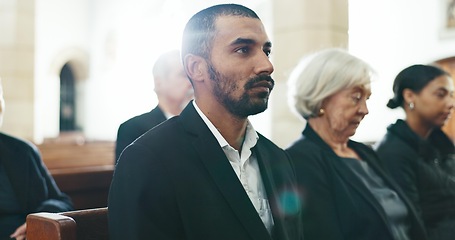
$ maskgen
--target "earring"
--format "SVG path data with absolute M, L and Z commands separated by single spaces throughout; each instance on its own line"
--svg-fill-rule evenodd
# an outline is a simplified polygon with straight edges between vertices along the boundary
M 410 110 L 413 110 L 414 108 L 415 107 L 413 102 L 410 102 L 409 105 Z
M 318 116 L 323 116 L 325 113 L 324 109 L 322 108 L 320 108 L 319 111 Z

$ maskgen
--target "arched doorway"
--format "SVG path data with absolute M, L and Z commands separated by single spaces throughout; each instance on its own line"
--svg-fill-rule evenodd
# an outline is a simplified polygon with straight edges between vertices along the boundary
M 75 82 L 75 78 L 71 67 L 67 62 L 63 67 L 60 73 L 60 109 L 59 128 L 60 132 L 64 132 L 75 131 L 77 130 L 76 119 L 76 103 Z

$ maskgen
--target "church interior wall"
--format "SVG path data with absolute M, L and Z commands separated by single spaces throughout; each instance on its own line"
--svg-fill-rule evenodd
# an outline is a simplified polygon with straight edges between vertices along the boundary
M 426 64 L 455 55 L 455 35 L 450 30 L 445 28 L 446 6 L 447 1 L 421 0 L 416 1 L 408 0 L 399 1 L 389 0 L 376 1 L 350 0 L 350 40 L 349 50 L 353 53 L 369 62 L 378 71 L 378 77 L 372 85 L 372 95 L 368 104 L 370 111 L 358 128 L 355 138 L 362 141 L 376 141 L 385 134 L 386 127 L 397 119 L 403 117 L 404 113 L 401 109 L 391 110 L 386 107 L 387 101 L 393 96 L 392 87 L 394 77 L 405 67 L 415 64 Z
M 14 90 L 20 78 L 17 73 L 13 83 L 8 76 L 12 70 L 0 66 L 0 75 L 4 80 L 5 96 L 8 108 L 12 106 L 18 110 L 8 110 L 3 130 L 27 139 L 38 141 L 58 136 L 58 71 L 67 61 L 83 67 L 76 68 L 79 113 L 78 120 L 87 138 L 98 140 L 115 140 L 116 131 L 119 124 L 132 116 L 151 110 L 156 101 L 153 91 L 151 69 L 154 61 L 161 52 L 179 47 L 181 30 L 190 15 L 201 8 L 217 2 L 190 4 L 186 1 L 172 0 L 147 1 L 67 0 L 63 2 L 56 0 L 22 0 L 17 2 L 34 4 L 34 12 L 26 15 L 35 19 L 34 26 L 19 30 L 32 33 L 34 41 L 17 63 L 32 63 L 30 76 L 24 84 L 29 100 L 25 101 L 17 96 L 25 93 Z M 319 38 L 331 40 L 319 46 L 335 46 L 339 43 L 349 42 L 348 47 L 352 53 L 364 59 L 377 69 L 379 76 L 373 86 L 373 94 L 369 103 L 370 113 L 361 124 L 354 138 L 361 141 L 374 141 L 381 137 L 387 125 L 401 114 L 399 110 L 393 111 L 385 107 L 388 98 L 392 95 L 391 88 L 394 75 L 405 66 L 416 63 L 427 63 L 443 58 L 455 55 L 455 37 L 443 32 L 443 1 L 425 0 L 380 1 L 366 0 L 349 0 L 349 27 L 347 35 L 333 26 L 334 31 L 314 30 L 315 37 L 301 43 L 294 36 L 306 36 L 296 26 L 277 28 L 272 26 L 280 19 L 292 25 L 294 17 L 312 10 L 302 9 L 312 4 L 302 5 L 296 0 L 277 1 L 265 0 L 250 1 L 236 1 L 254 8 L 262 18 L 272 40 L 284 43 L 294 55 L 282 55 L 278 52 L 271 54 L 275 67 L 275 77 L 279 83 L 276 93 L 272 92 L 273 103 L 270 109 L 252 120 L 257 122 L 259 131 L 284 147 L 303 129 L 304 123 L 288 112 L 285 97 L 286 77 L 302 54 L 314 50 Z M 314 14 L 314 18 L 329 18 L 341 13 L 329 12 L 322 14 Z M 0 51 L 7 52 L 7 45 L 0 40 Z M 338 0 L 326 0 L 320 4 L 336 4 Z M 2 18 L 8 10 L 0 6 Z M 17 119 L 23 119 L 32 123 L 13 122 Z M 278 15 L 273 15 L 278 7 L 283 8 Z M 286 122 L 292 122 L 292 128 L 287 127 Z M 286 126 L 284 131 L 277 126 Z M 24 130 L 34 133 L 28 135 Z M 27 127 L 16 127 L 21 124 Z

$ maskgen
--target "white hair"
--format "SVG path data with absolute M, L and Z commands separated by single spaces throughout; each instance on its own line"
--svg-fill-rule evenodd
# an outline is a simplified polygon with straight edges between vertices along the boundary
M 153 72 L 154 78 L 166 78 L 171 72 L 175 71 L 175 61 L 176 59 L 180 60 L 181 59 L 179 50 L 171 50 L 160 55 L 156 61 L 155 62 L 153 68 Z
M 320 51 L 303 58 L 291 73 L 288 83 L 288 99 L 290 107 L 299 115 L 305 119 L 317 116 L 322 104 L 323 100 L 339 91 L 350 87 L 367 85 L 371 82 L 371 78 L 374 71 L 368 63 L 350 54 L 346 50 L 335 48 L 331 48 Z

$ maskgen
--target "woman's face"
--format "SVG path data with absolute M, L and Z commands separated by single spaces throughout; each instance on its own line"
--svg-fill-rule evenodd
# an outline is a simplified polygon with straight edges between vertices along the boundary
M 421 120 L 419 121 L 431 127 L 440 127 L 444 125 L 446 121 L 450 118 L 454 105 L 454 101 L 453 97 L 454 91 L 454 86 L 453 81 L 449 76 L 444 75 L 434 79 L 430 82 L 418 93 L 413 93 L 412 98 L 408 101 L 414 103 L 414 107 L 411 111 L 416 113 L 416 116 Z
M 369 85 L 364 85 L 344 89 L 325 99 L 322 105 L 325 113 L 321 116 L 326 120 L 331 131 L 336 135 L 342 138 L 348 138 L 355 134 L 357 128 L 362 120 L 368 113 L 366 102 L 369 98 L 371 94 L 371 89 Z

